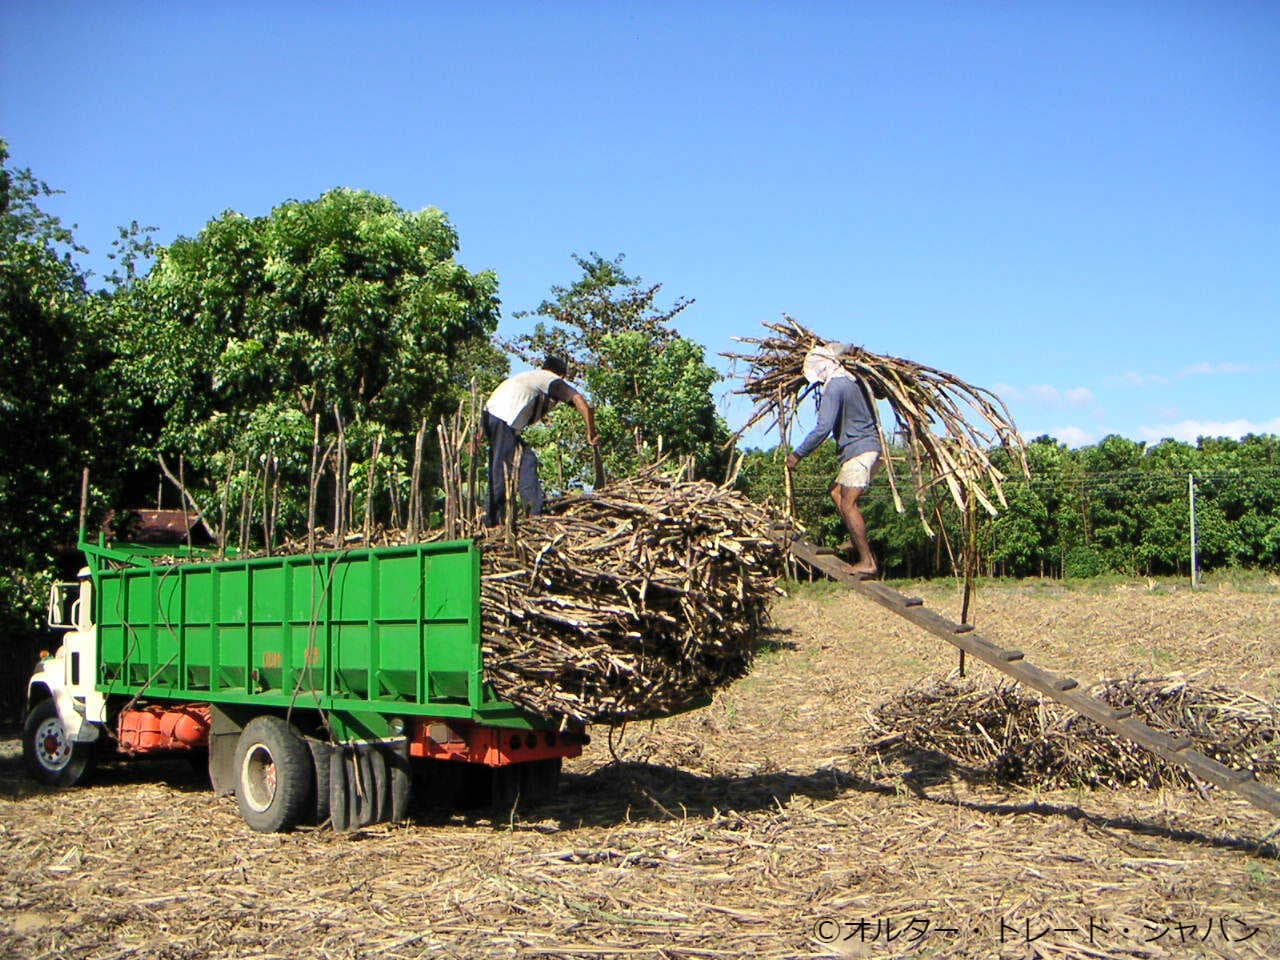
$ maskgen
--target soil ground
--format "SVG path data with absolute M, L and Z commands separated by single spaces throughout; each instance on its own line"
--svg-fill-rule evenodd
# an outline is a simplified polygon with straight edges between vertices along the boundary
M 599 729 L 583 758 L 568 764 L 558 800 L 500 818 L 417 812 L 411 823 L 339 835 L 308 828 L 289 835 L 256 835 L 241 822 L 233 799 L 216 798 L 186 763 L 159 762 L 102 768 L 91 786 L 56 792 L 25 781 L 15 739 L 0 744 L 0 957 L 146 958 L 562 957 L 566 958 L 843 957 L 1069 958 L 1280 957 L 1280 863 L 1274 845 L 1277 820 L 1229 794 L 1174 790 L 1009 788 L 967 779 L 959 768 L 898 766 L 862 749 L 877 737 L 868 713 L 913 685 L 951 672 L 957 652 L 884 610 L 828 585 L 801 586 L 775 608 L 786 633 L 746 677 L 699 711 L 614 733 Z M 1145 581 L 1083 591 L 1044 581 L 984 586 L 977 599 L 977 629 L 993 640 L 1025 650 L 1029 660 L 1079 678 L 1182 672 L 1269 697 L 1280 695 L 1280 579 L 1191 591 Z M 938 611 L 957 616 L 959 594 L 947 585 L 910 587 Z M 997 677 L 975 663 L 977 679 Z

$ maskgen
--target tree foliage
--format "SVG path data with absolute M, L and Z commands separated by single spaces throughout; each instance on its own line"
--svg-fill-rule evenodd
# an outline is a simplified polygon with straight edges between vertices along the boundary
M 88 299 L 85 274 L 74 264 L 73 254 L 83 252 L 61 220 L 40 210 L 39 200 L 56 193 L 28 170 L 9 168 L 7 146 L 0 140 L 0 416 L 5 424 L 0 434 L 0 528 L 0 566 L 30 571 L 47 564 L 52 548 L 73 534 L 77 510 L 83 438 L 93 436 L 93 390 L 98 354 L 95 339 L 83 323 Z M 11 608 L 12 597 L 5 597 L 4 609 Z
M 1026 446 L 1032 479 L 1011 479 L 1006 487 L 1010 505 L 995 518 L 979 516 L 979 562 L 983 572 L 1002 575 L 1088 577 L 1111 572 L 1129 575 L 1186 574 L 1190 567 L 1189 477 L 1195 477 L 1198 562 L 1202 569 L 1234 565 L 1275 569 L 1280 560 L 1280 437 L 1251 435 L 1240 440 L 1204 438 L 1194 445 L 1168 439 L 1150 446 L 1113 435 L 1093 446 L 1074 450 L 1044 435 Z M 891 576 L 924 576 L 949 573 L 961 539 L 961 516 L 949 503 L 937 503 L 935 539 L 928 536 L 913 513 L 897 514 L 882 480 L 869 488 L 862 501 L 872 541 Z M 800 465 L 795 477 L 797 514 L 827 544 L 837 544 L 846 535 L 826 494 L 835 471 L 833 445 L 827 444 Z M 752 497 L 782 500 L 781 458 L 776 451 L 755 451 L 748 457 L 740 479 Z M 992 458 L 999 465 L 1004 453 L 995 449 Z
M 209 222 L 199 234 L 154 251 L 155 262 L 147 275 L 123 287 L 111 304 L 118 374 L 138 408 L 153 409 L 160 423 L 159 452 L 183 456 L 208 503 L 242 494 L 258 469 L 284 478 L 285 513 L 302 508 L 296 491 L 306 491 L 316 415 L 322 422 L 322 447 L 341 429 L 355 462 L 369 457 L 375 437 L 382 436 L 388 455 L 382 465 L 403 480 L 405 452 L 422 418 L 433 424 L 467 392 L 473 369 L 502 363 L 489 341 L 497 320 L 496 277 L 490 272 L 471 273 L 454 260 L 459 238 L 444 214 L 435 209 L 407 213 L 386 196 L 339 188 L 311 201 L 291 201 L 256 219 L 229 211 Z
M 685 338 L 668 324 L 693 302 L 681 298 L 668 308 L 656 304 L 661 284 L 647 285 L 622 269 L 623 256 L 608 260 L 596 254 L 573 258 L 583 275 L 568 286 L 556 286 L 535 311 L 516 315 L 542 317 L 531 332 L 506 342 L 506 347 L 527 362 L 537 363 L 547 353 L 561 354 L 582 377 L 581 388 L 595 408 L 606 472 L 621 476 L 657 459 L 659 454 L 693 458 L 697 470 L 704 474 L 722 469 L 728 430 L 716 411 L 711 388 L 721 377 L 706 361 L 702 346 Z M 529 435 L 544 462 L 554 464 L 553 484 L 562 488 L 591 480 L 591 463 L 580 421 L 575 412 L 561 408 Z
M 608 261 L 593 251 L 588 257 L 572 256 L 583 275 L 567 286 L 552 285 L 551 296 L 531 311 L 517 311 L 515 318 L 539 317 L 532 331 L 503 342 L 505 348 L 527 363 L 538 363 L 548 352 L 564 356 L 573 366 L 581 369 L 593 366 L 599 357 L 606 337 L 623 332 L 638 332 L 651 344 L 662 345 L 678 335 L 668 324 L 694 302 L 680 297 L 671 307 L 661 308 L 655 304 L 662 284 L 644 285 L 639 277 L 628 275 L 623 268 L 623 254 Z
M 19 649 L 34 642 L 35 627 L 41 620 L 41 602 L 60 550 L 75 542 L 82 467 L 96 458 L 106 445 L 97 398 L 103 385 L 98 371 L 105 361 L 93 321 L 92 298 L 87 289 L 87 275 L 74 263 L 75 254 L 83 252 L 69 228 L 39 207 L 42 199 L 57 193 L 28 170 L 10 168 L 7 145 L 0 139 L 0 459 L 0 633 Z M 21 672 L 29 665 L 20 653 L 5 662 Z M 12 681 L 7 668 L 0 670 L 6 684 Z

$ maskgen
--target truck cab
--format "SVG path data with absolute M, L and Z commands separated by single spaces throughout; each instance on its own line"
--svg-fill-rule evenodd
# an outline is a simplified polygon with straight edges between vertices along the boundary
M 51 587 L 47 610 L 47 623 L 51 628 L 64 631 L 61 643 L 53 653 L 42 657 L 28 683 L 23 741 L 24 757 L 29 772 L 41 783 L 71 787 L 87 777 L 93 768 L 97 745 L 106 716 L 106 699 L 96 687 L 97 663 L 97 637 L 92 618 L 93 583 L 89 567 L 81 568 L 76 581 L 55 583 Z

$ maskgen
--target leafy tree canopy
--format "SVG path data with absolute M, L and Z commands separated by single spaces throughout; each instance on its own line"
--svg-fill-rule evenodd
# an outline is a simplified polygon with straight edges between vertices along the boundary
M 85 274 L 74 264 L 73 255 L 84 251 L 59 219 L 40 210 L 39 199 L 57 193 L 26 169 L 9 169 L 7 144 L 0 140 L 0 414 L 5 424 L 0 433 L 0 526 L 5 532 L 0 541 L 0 563 L 8 566 L 43 562 L 54 538 L 66 537 L 78 505 L 81 440 L 91 429 L 92 385 L 96 359 L 93 341 L 81 324 L 87 298 Z
M 656 300 L 662 284 L 645 285 L 639 277 L 628 275 L 623 268 L 624 255 L 620 254 L 608 261 L 593 251 L 588 257 L 572 256 L 583 275 L 568 286 L 553 285 L 550 297 L 533 310 L 515 312 L 515 318 L 540 317 L 531 333 L 517 336 L 502 345 L 527 363 L 538 363 L 548 352 L 562 355 L 578 368 L 592 367 L 598 358 L 605 338 L 614 334 L 632 331 L 642 334 L 650 344 L 663 344 L 678 335 L 668 324 L 694 302 L 680 297 L 668 308 L 657 307 Z
M 59 548 L 75 542 L 81 469 L 104 438 L 97 417 L 97 372 L 102 363 L 97 339 L 87 325 L 86 274 L 74 263 L 74 255 L 84 252 L 62 221 L 39 208 L 42 199 L 57 193 L 28 170 L 11 168 L 7 144 L 0 139 L 0 465 L 0 638 L 15 645 L 23 638 L 32 644 L 42 598 Z M 15 648 L 5 662 L 20 672 L 30 666 L 26 657 Z
M 310 463 L 314 416 L 322 416 L 322 445 L 342 418 L 353 456 L 367 455 L 374 436 L 384 436 L 387 450 L 401 449 L 424 417 L 431 423 L 455 407 L 476 369 L 500 367 L 504 361 L 490 343 L 498 308 L 496 275 L 488 271 L 472 273 L 455 261 L 458 234 L 440 210 L 405 211 L 388 198 L 363 191 L 337 188 L 312 201 L 290 201 L 255 219 L 228 210 L 196 235 L 154 250 L 155 262 L 147 275 L 122 287 L 111 308 L 120 378 L 134 388 L 133 403 L 154 407 L 162 422 L 160 449 L 184 455 L 210 488 L 225 492 L 224 479 L 243 464 L 269 458 L 285 473 L 285 488 L 296 490 Z
M 595 407 L 606 470 L 612 475 L 623 475 L 657 459 L 659 454 L 694 458 L 697 470 L 704 474 L 722 469 L 728 429 L 716 411 L 711 388 L 721 377 L 705 360 L 704 348 L 679 334 L 669 323 L 693 302 L 682 298 L 667 308 L 655 303 L 662 284 L 647 285 L 622 269 L 622 254 L 609 261 L 594 253 L 587 257 L 572 258 L 583 274 L 569 286 L 552 286 L 551 297 L 534 310 L 516 316 L 543 316 L 531 332 L 504 344 L 525 362 L 538 363 L 546 353 L 563 354 L 582 375 L 582 389 Z M 541 429 L 529 432 L 531 441 L 555 464 L 554 484 L 561 487 L 589 481 L 592 467 L 579 418 L 572 410 L 556 410 Z

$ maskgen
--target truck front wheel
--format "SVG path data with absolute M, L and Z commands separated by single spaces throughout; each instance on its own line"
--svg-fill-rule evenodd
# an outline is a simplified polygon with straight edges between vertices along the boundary
M 73 786 L 87 779 L 93 768 L 94 744 L 77 742 L 70 735 L 58 714 L 55 702 L 50 698 L 40 702 L 31 710 L 24 725 L 23 744 L 24 760 L 28 770 L 37 781 L 47 785 L 63 787 Z
M 251 720 L 240 734 L 235 755 L 236 789 L 238 805 L 243 818 L 252 829 L 262 832 L 286 832 L 292 830 L 306 813 L 314 785 L 314 773 L 309 750 L 304 741 L 286 721 L 276 716 L 264 715 Z

